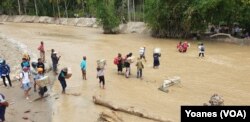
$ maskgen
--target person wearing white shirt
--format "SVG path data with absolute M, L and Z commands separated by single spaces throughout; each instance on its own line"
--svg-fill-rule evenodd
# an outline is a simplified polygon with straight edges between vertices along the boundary
M 141 47 L 139 51 L 140 57 L 141 60 L 143 58 L 146 63 L 145 53 L 146 49 L 145 45 L 144 47 Z
M 104 88 L 105 84 L 104 72 L 104 68 L 101 68 L 97 67 L 97 78 L 99 78 L 99 83 L 100 89 L 102 84 L 102 88 L 104 89 L 105 87 Z
M 201 43 L 201 45 L 200 43 L 198 47 L 199 51 L 199 57 L 202 57 L 200 56 L 204 57 L 205 48 L 203 43 Z
M 24 67 L 22 72 L 20 73 L 21 83 L 21 87 L 24 91 L 24 94 L 27 100 L 28 99 L 30 98 L 27 96 L 29 96 L 29 92 L 31 89 L 31 76 L 29 72 L 27 71 L 30 70 L 26 67 Z

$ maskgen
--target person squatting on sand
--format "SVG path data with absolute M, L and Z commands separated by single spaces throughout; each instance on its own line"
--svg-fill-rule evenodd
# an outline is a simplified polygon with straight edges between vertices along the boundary
M 101 89 L 101 85 L 104 90 L 105 88 L 105 81 L 104 72 L 104 68 L 97 67 L 97 78 L 99 78 L 99 85 Z
M 6 79 L 7 77 L 8 82 L 10 87 L 12 87 L 12 85 L 11 80 L 9 75 L 10 73 L 10 68 L 8 64 L 7 64 L 5 60 L 1 60 L 0 65 L 0 75 L 3 80 L 3 84 L 4 84 L 6 88 L 7 86 Z
M 4 122 L 5 120 L 5 112 L 7 106 L 8 108 L 9 104 L 5 99 L 5 96 L 4 95 L 0 93 L 0 122 Z
M 65 79 L 67 75 L 68 71 L 68 69 L 67 68 L 63 68 L 59 74 L 58 79 L 59 80 L 62 87 L 62 93 L 65 94 L 65 90 L 67 86 L 66 80 Z
M 24 91 L 24 96 L 27 98 L 25 99 L 29 99 L 29 92 L 31 89 L 31 75 L 28 68 L 27 67 L 23 67 L 23 70 L 20 74 L 21 87 Z
M 60 55 L 58 58 L 57 54 L 58 53 L 54 51 L 56 50 L 52 49 L 51 52 L 52 66 L 53 71 L 57 76 L 57 66 L 59 62 L 59 60 L 61 57 Z
M 83 60 L 82 60 L 80 65 L 82 73 L 82 76 L 83 80 L 87 80 L 86 75 L 86 67 L 87 65 L 86 60 L 86 56 L 83 56 Z
M 38 49 L 40 52 L 40 57 L 43 63 L 44 61 L 45 63 L 45 52 L 44 45 L 43 41 L 41 41 L 40 46 L 39 45 Z

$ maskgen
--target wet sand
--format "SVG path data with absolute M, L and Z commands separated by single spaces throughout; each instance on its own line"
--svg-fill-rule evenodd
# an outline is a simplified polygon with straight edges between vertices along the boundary
M 53 105 L 52 122 L 82 121 L 92 122 L 97 120 L 99 113 L 106 108 L 94 105 L 92 102 L 92 95 L 100 95 L 106 100 L 118 104 L 128 106 L 134 106 L 138 108 L 162 117 L 172 120 L 176 122 L 180 121 L 180 105 L 201 105 L 209 100 L 210 96 L 215 93 L 223 96 L 226 105 L 250 105 L 250 99 L 249 94 L 250 78 L 249 74 L 250 70 L 250 58 L 248 52 L 250 47 L 216 42 L 205 42 L 206 51 L 205 58 L 198 58 L 197 46 L 198 42 L 192 41 L 187 53 L 183 54 L 177 52 L 176 48 L 177 40 L 163 39 L 155 39 L 147 35 L 135 34 L 103 35 L 101 29 L 73 27 L 68 26 L 37 24 L 29 24 L 5 23 L 0 26 L 0 32 L 7 36 L 11 37 L 26 44 L 32 50 L 38 54 L 37 48 L 39 45 L 40 41 L 44 41 L 46 50 L 54 48 L 62 57 L 60 61 L 60 68 L 67 66 L 71 67 L 73 71 L 73 77 L 67 81 L 68 87 L 66 91 L 69 93 L 81 93 L 81 96 L 64 95 L 60 95 L 58 99 L 52 99 Z M 117 74 L 116 67 L 112 62 L 117 53 L 122 53 L 124 57 L 128 52 L 133 52 L 134 56 L 138 56 L 140 47 L 146 45 L 146 57 L 148 61 L 144 63 L 145 67 L 143 71 L 143 80 L 136 79 L 136 69 L 135 64 L 132 64 L 132 74 L 131 78 L 127 79 L 123 76 Z M 106 83 L 106 90 L 100 89 L 96 77 L 96 60 L 103 58 L 107 59 L 107 68 L 105 73 Z M 162 92 L 157 89 L 167 77 L 172 77 L 175 76 L 180 76 L 182 81 L 182 87 L 175 86 L 171 87 L 169 93 Z M 160 47 L 162 50 L 161 64 L 159 69 L 152 69 L 152 52 L 155 47 Z M 83 55 L 87 55 L 87 81 L 81 80 L 81 72 L 79 66 Z M 122 113 L 118 113 L 128 122 L 150 121 Z M 61 90 L 59 82 L 56 82 L 53 90 L 54 94 L 60 94 Z M 50 61 L 50 52 L 47 50 L 47 61 Z
M 45 99 L 40 100 L 31 103 L 30 101 L 35 99 L 39 97 L 39 95 L 31 90 L 30 95 L 30 100 L 26 100 L 24 96 L 23 90 L 20 87 L 20 83 L 17 81 L 12 81 L 12 87 L 5 87 L 3 84 L 2 79 L 0 79 L 0 93 L 4 94 L 6 98 L 10 105 L 7 107 L 5 115 L 6 122 L 47 122 L 51 121 L 51 107 L 49 103 L 51 102 L 50 99 L 45 98 Z M 16 66 L 20 68 L 20 63 L 22 55 L 22 53 L 16 46 L 9 42 L 4 38 L 0 37 L 0 57 L 4 58 L 9 65 L 10 65 L 11 71 L 10 78 L 14 77 L 16 73 Z M 24 120 L 23 117 L 27 117 L 27 120 Z

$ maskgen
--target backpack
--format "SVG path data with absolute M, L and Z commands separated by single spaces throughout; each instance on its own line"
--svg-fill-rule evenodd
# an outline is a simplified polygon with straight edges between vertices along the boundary
M 8 74 L 10 71 L 10 69 L 8 65 L 1 65 L 1 74 Z
M 118 63 L 118 58 L 116 58 L 118 57 L 114 58 L 114 63 L 116 66 L 119 62 Z
M 22 78 L 18 79 L 20 80 L 24 79 L 24 71 L 20 72 L 22 73 Z M 30 78 L 31 74 L 28 70 L 28 75 Z

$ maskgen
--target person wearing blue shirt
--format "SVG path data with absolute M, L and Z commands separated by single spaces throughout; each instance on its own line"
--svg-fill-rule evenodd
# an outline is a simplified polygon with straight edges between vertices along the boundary
M 0 66 L 0 75 L 3 80 L 3 82 L 5 86 L 6 87 L 7 87 L 7 83 L 4 81 L 6 81 L 5 79 L 6 77 L 9 83 L 10 87 L 12 87 L 12 85 L 9 74 L 10 74 L 10 68 L 8 64 L 7 65 L 5 60 L 3 60 L 2 64 Z
M 86 64 L 87 66 L 86 61 L 86 56 L 83 56 L 83 59 L 80 65 L 82 73 L 83 80 L 87 80 L 86 75 Z

